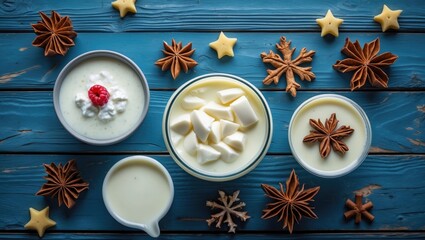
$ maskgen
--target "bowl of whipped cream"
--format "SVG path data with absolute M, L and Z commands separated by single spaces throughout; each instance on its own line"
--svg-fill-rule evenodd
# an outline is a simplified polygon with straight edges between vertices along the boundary
M 122 141 L 134 132 L 143 121 L 148 111 L 150 95 L 147 81 L 142 71 L 131 59 L 119 53 L 106 50 L 98 50 L 88 52 L 78 56 L 69 62 L 62 70 L 58 76 L 54 87 L 53 98 L 55 111 L 61 123 L 69 133 L 78 139 L 86 143 L 96 145 L 110 145 Z

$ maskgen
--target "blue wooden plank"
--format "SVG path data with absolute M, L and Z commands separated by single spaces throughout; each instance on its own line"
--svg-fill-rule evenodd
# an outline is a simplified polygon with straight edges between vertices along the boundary
M 174 89 L 190 79 L 199 75 L 216 72 L 223 72 L 238 75 L 250 81 L 258 88 L 270 90 L 285 90 L 285 80 L 278 85 L 264 86 L 262 80 L 267 76 L 266 69 L 270 67 L 261 62 L 260 53 L 275 49 L 275 45 L 279 40 L 280 36 L 285 35 L 299 51 L 303 47 L 316 51 L 312 65 L 313 71 L 317 77 L 313 82 L 301 82 L 302 90 L 332 89 L 349 90 L 351 74 L 342 74 L 334 70 L 332 66 L 337 60 L 345 58 L 340 51 L 344 44 L 346 36 L 353 40 L 358 39 L 362 44 L 381 37 L 381 52 L 390 51 L 400 57 L 387 71 L 390 77 L 389 87 L 399 89 L 420 88 L 425 90 L 425 62 L 421 59 L 425 54 L 425 34 L 392 34 L 370 33 L 345 33 L 333 40 L 321 38 L 319 33 L 252 33 L 232 32 L 226 33 L 231 37 L 237 37 L 238 41 L 235 47 L 235 57 L 218 60 L 216 52 L 208 46 L 209 42 L 216 40 L 219 32 L 200 33 L 188 32 L 181 33 L 171 32 L 162 33 L 133 33 L 109 34 L 81 33 L 76 39 L 76 46 L 70 49 L 65 57 L 46 58 L 43 54 L 43 49 L 34 47 L 31 44 L 36 34 L 0 34 L 0 58 L 2 63 L 0 67 L 0 89 L 33 88 L 52 88 L 59 72 L 71 59 L 85 52 L 98 49 L 106 49 L 115 51 L 125 54 L 136 62 L 145 74 L 151 89 Z M 193 42 L 193 46 L 196 50 L 193 57 L 200 64 L 186 74 L 182 73 L 174 82 L 169 72 L 163 72 L 153 63 L 162 56 L 162 44 L 163 40 L 170 42 L 173 38 L 184 43 Z M 365 89 L 371 89 L 370 85 L 366 84 Z
M 408 239 L 417 240 L 424 239 L 424 235 L 422 232 L 414 233 L 406 233 L 380 232 L 378 233 L 309 233 L 295 234 L 291 235 L 282 233 L 280 234 L 245 234 L 241 233 L 233 234 L 208 234 L 202 233 L 186 234 L 177 234 L 161 233 L 160 239 L 169 240 L 197 240 L 201 239 L 232 240 L 240 239 L 251 240 L 263 239 L 272 240 L 282 240 L 305 239 L 334 240 L 332 239 L 343 240 L 362 240 L 385 239 Z M 95 240 L 100 239 L 111 240 L 121 239 L 119 240 L 140 239 L 153 239 L 150 237 L 141 233 L 130 233 L 126 232 L 112 233 L 56 233 L 49 229 L 43 239 L 48 240 L 68 239 L 83 240 Z M 22 240 L 27 239 L 35 239 L 34 234 L 28 233 L 0 234 L 1 239 L 18 239 Z
M 53 109 L 52 92 L 0 92 L 0 121 L 2 125 L 0 133 L 0 152 L 129 152 L 167 152 L 162 137 L 162 119 L 165 106 L 173 91 L 151 91 L 151 99 L 149 111 L 145 120 L 132 136 L 121 143 L 110 147 L 102 147 L 92 146 L 79 142 L 66 131 L 59 122 Z M 424 92 L 335 92 L 351 98 L 364 108 L 371 122 L 373 135 L 371 152 L 376 153 L 394 152 L 413 153 L 425 153 L 424 131 L 425 107 Z M 322 92 L 300 92 L 294 100 L 290 95 L 283 92 L 263 91 L 264 95 L 270 105 L 273 117 L 274 129 L 273 137 L 269 153 L 280 153 L 289 154 L 290 150 L 287 137 L 287 131 L 290 119 L 295 109 L 305 100 Z
M 223 190 L 229 193 L 240 189 L 240 198 L 247 204 L 246 209 L 251 217 L 246 223 L 240 224 L 238 232 L 263 231 L 280 233 L 283 225 L 274 219 L 266 220 L 260 219 L 262 210 L 270 200 L 264 197 L 260 184 L 264 183 L 276 186 L 287 178 L 292 168 L 296 170 L 301 183 L 305 183 L 307 187 L 322 186 L 313 204 L 319 220 L 303 219 L 300 224 L 295 226 L 295 231 L 342 231 L 359 232 L 367 230 L 372 231 L 392 231 L 399 230 L 416 231 L 425 229 L 425 204 L 422 200 L 425 192 L 425 181 L 422 176 L 425 169 L 425 155 L 411 155 L 369 156 L 357 170 L 346 176 L 336 179 L 325 179 L 314 176 L 301 169 L 294 159 L 288 156 L 267 156 L 251 173 L 237 180 L 222 183 L 208 182 L 194 178 L 178 167 L 169 156 L 152 155 L 168 169 L 173 179 L 175 188 L 175 198 L 170 211 L 160 223 L 160 227 L 165 231 L 199 231 L 226 232 L 225 227 L 220 231 L 208 227 L 205 221 L 211 213 L 204 201 L 217 199 L 217 190 Z M 102 201 L 101 188 L 104 176 L 109 168 L 125 155 L 90 155 L 84 156 L 62 155 L 3 155 L 1 156 L 0 179 L 0 207 L 0 229 L 10 231 L 21 230 L 29 218 L 28 207 L 39 209 L 50 204 L 50 216 L 57 222 L 56 231 L 133 231 L 116 222 L 107 212 Z M 34 195 L 44 182 L 43 176 L 45 175 L 42 163 L 65 162 L 70 159 L 75 159 L 84 179 L 90 183 L 90 189 L 82 194 L 74 208 L 69 210 L 64 207 L 57 207 L 57 203 L 41 196 Z M 375 204 L 371 212 L 377 217 L 371 225 L 365 222 L 357 225 L 352 221 L 345 221 L 343 217 L 345 199 L 353 197 L 354 191 L 376 185 L 380 185 L 381 189 L 375 189 L 367 198 Z
M 323 17 L 329 8 L 335 15 L 345 20 L 340 31 L 381 31 L 380 25 L 373 21 L 373 16 L 381 14 L 383 4 L 387 4 L 390 8 L 404 10 L 399 19 L 401 27 L 400 31 L 425 31 L 425 6 L 421 0 L 397 1 L 385 0 L 369 1 L 363 0 L 355 2 L 348 0 L 327 0 L 321 1 L 307 0 L 303 1 L 293 0 L 284 1 L 276 0 L 249 1 L 241 0 L 226 1 L 228 0 L 203 1 L 189 0 L 171 2 L 166 0 L 143 0 L 136 3 L 138 13 L 134 15 L 129 14 L 126 18 L 120 19 L 118 13 L 110 5 L 111 0 L 65 0 L 61 1 L 49 0 L 40 2 L 36 0 L 8 0 L 6 4 L 0 7 L 0 31 L 31 31 L 29 23 L 36 23 L 39 19 L 37 11 L 49 12 L 55 10 L 64 15 L 69 15 L 78 31 L 126 32 L 131 31 L 185 31 L 189 30 L 206 31 L 230 30 L 245 31 L 321 31 L 314 19 Z

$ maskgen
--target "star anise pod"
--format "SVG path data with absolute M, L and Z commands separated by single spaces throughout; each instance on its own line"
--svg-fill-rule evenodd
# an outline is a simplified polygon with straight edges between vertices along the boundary
M 162 72 L 170 69 L 173 79 L 176 79 L 180 73 L 181 69 L 182 69 L 187 73 L 189 69 L 195 67 L 198 63 L 190 57 L 196 49 L 192 49 L 192 43 L 188 43 L 187 45 L 183 47 L 181 42 L 177 43 L 173 38 L 172 41 L 172 46 L 168 45 L 165 41 L 163 42 L 164 48 L 162 51 L 165 57 L 160 59 L 155 62 L 155 65 L 161 67 Z
M 355 216 L 355 223 L 357 224 L 361 222 L 362 216 L 363 216 L 371 222 L 373 221 L 375 217 L 370 213 L 367 211 L 373 207 L 373 205 L 371 201 L 369 201 L 364 204 L 362 202 L 363 195 L 361 194 L 356 194 L 355 197 L 355 203 L 350 199 L 346 199 L 346 205 L 350 210 L 344 213 L 345 219 L 349 219 Z
M 51 196 L 52 198 L 57 197 L 59 206 L 63 203 L 69 208 L 73 207 L 77 198 L 78 198 L 80 193 L 88 188 L 89 184 L 83 180 L 80 176 L 74 160 L 69 160 L 63 167 L 61 163 L 57 166 L 53 163 L 49 164 L 44 164 L 44 167 L 47 174 L 45 178 L 47 181 L 35 195 Z
M 309 124 L 316 130 L 311 130 L 309 135 L 305 136 L 302 142 L 310 142 L 308 143 L 316 142 L 320 142 L 320 146 L 319 148 L 320 154 L 323 159 L 327 157 L 330 153 L 332 145 L 333 151 L 337 151 L 343 154 L 350 149 L 348 147 L 342 140 L 342 139 L 350 135 L 354 132 L 354 129 L 344 125 L 336 129 L 339 121 L 337 120 L 335 112 L 333 113 L 328 120 L 327 118 L 324 125 L 319 118 L 316 122 L 316 120 L 310 118 Z
M 263 212 L 262 219 L 268 219 L 277 216 L 279 216 L 278 222 L 283 220 L 283 229 L 288 228 L 289 232 L 292 233 L 295 221 L 297 224 L 303 216 L 314 219 L 318 218 L 316 214 L 313 211 L 314 207 L 309 206 L 309 202 L 314 201 L 313 198 L 319 191 L 321 187 L 316 187 L 308 189 L 304 189 L 304 184 L 300 190 L 298 177 L 293 169 L 286 183 L 286 191 L 281 183 L 279 183 L 281 189 L 279 190 L 272 186 L 263 183 L 261 186 L 267 196 L 275 201 L 273 203 L 269 203 Z
M 52 10 L 50 19 L 44 12 L 39 12 L 42 21 L 32 25 L 35 32 L 38 35 L 32 43 L 33 46 L 45 48 L 44 55 L 46 56 L 50 56 L 58 54 L 65 55 L 70 47 L 75 45 L 73 39 L 78 35 L 73 29 L 72 22 L 68 16 L 62 17 L 56 12 Z
M 211 218 L 206 220 L 209 226 L 215 222 L 217 222 L 216 225 L 217 228 L 221 228 L 221 225 L 223 222 L 228 224 L 229 230 L 228 232 L 235 232 L 237 226 L 232 219 L 232 215 L 238 218 L 243 221 L 246 221 L 249 217 L 247 212 L 240 211 L 246 204 L 243 202 L 235 203 L 240 200 L 238 197 L 240 191 L 239 190 L 228 196 L 222 191 L 219 191 L 220 198 L 218 198 L 219 202 L 207 201 L 205 205 L 212 208 L 210 209 L 219 209 L 220 212 L 211 215 Z
M 286 41 L 285 37 L 280 37 L 280 43 L 276 44 L 276 48 L 280 51 L 283 56 L 283 60 L 279 54 L 275 54 L 272 50 L 267 54 L 264 52 L 260 55 L 264 63 L 270 63 L 276 69 L 274 70 L 267 69 L 268 76 L 262 81 L 266 85 L 272 84 L 270 83 L 278 84 L 279 80 L 284 73 L 286 73 L 286 82 L 287 80 L 286 92 L 290 92 L 293 97 L 297 96 L 296 95 L 296 90 L 301 87 L 295 80 L 294 73 L 298 75 L 301 80 L 305 80 L 310 81 L 315 78 L 315 74 L 311 71 L 312 67 L 304 67 L 298 66 L 303 63 L 311 62 L 315 52 L 311 50 L 307 52 L 306 48 L 302 48 L 301 52 L 299 53 L 298 57 L 292 60 L 292 56 L 296 48 L 290 49 L 291 41 Z
M 350 83 L 351 91 L 361 88 L 366 82 L 367 79 L 372 86 L 387 88 L 389 79 L 386 73 L 380 68 L 392 65 L 397 59 L 399 57 L 389 52 L 384 53 L 377 55 L 380 50 L 380 42 L 379 38 L 369 43 L 364 44 L 363 50 L 360 45 L 361 44 L 357 41 L 353 43 L 347 38 L 344 46 L 341 52 L 349 57 L 343 60 L 339 60 L 332 66 L 337 70 L 344 73 L 346 72 L 355 71 Z

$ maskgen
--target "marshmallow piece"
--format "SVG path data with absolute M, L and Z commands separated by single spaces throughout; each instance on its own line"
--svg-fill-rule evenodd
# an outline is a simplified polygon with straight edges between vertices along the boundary
M 258 121 L 258 118 L 248 100 L 245 96 L 242 96 L 229 105 L 231 109 L 232 109 L 243 127 L 248 127 L 254 124 Z
M 230 108 L 231 107 L 226 107 L 218 104 L 214 102 L 209 102 L 208 104 L 204 106 L 202 110 L 211 116 L 217 119 L 223 119 L 231 121 L 233 121 L 233 114 Z
M 218 159 L 220 157 L 221 153 L 208 145 L 202 144 L 200 144 L 197 150 L 197 160 L 200 164 L 204 164 L 208 162 L 214 161 Z
M 184 98 L 181 104 L 182 108 L 186 110 L 191 110 L 198 109 L 205 105 L 205 100 L 202 99 L 196 96 L 193 96 L 189 95 Z
M 172 121 L 171 125 L 170 125 L 172 130 L 179 134 L 184 135 L 185 135 L 191 130 L 192 126 L 190 118 L 190 114 L 185 114 L 178 117 Z
M 205 112 L 197 110 L 195 110 L 190 114 L 190 118 L 193 126 L 194 131 L 196 135 L 201 141 L 205 143 L 211 130 L 211 125 L 214 120 L 214 118 L 206 114 Z
M 185 137 L 185 136 L 178 134 L 171 134 L 171 141 L 174 145 L 178 145 Z
M 234 150 L 226 144 L 224 142 L 220 142 L 217 144 L 212 145 L 213 147 L 214 148 L 221 153 L 221 159 L 224 161 L 229 163 L 235 161 L 239 156 L 239 154 Z
M 231 89 L 222 90 L 217 92 L 217 94 L 220 100 L 223 104 L 226 104 L 232 101 L 233 101 L 243 95 L 244 95 L 244 91 L 239 88 L 229 88 Z
M 224 138 L 235 133 L 238 129 L 240 125 L 236 123 L 225 120 L 220 120 L 221 137 Z
M 209 140 L 213 143 L 219 143 L 221 140 L 221 125 L 219 121 L 216 121 L 211 124 L 211 131 L 209 136 Z
M 195 154 L 199 145 L 196 135 L 192 130 L 185 138 L 183 144 L 185 150 L 190 154 Z
M 237 151 L 241 151 L 244 149 L 245 141 L 245 136 L 244 134 L 240 132 L 237 132 L 233 134 L 224 138 L 223 142 L 227 144 Z

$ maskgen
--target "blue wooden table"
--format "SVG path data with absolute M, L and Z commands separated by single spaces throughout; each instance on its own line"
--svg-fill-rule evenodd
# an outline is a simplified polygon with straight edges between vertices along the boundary
M 138 0 L 136 4 L 138 13 L 121 19 L 108 0 L 0 0 L 0 239 L 38 239 L 36 232 L 23 229 L 29 218 L 28 207 L 41 209 L 49 204 L 51 217 L 58 224 L 47 231 L 44 239 L 148 239 L 145 233 L 121 226 L 108 213 L 103 204 L 101 193 L 102 181 L 109 168 L 120 159 L 130 155 L 140 154 L 152 156 L 161 162 L 170 172 L 175 184 L 175 198 L 171 209 L 160 223 L 163 239 L 351 239 L 400 238 L 417 239 L 425 237 L 425 2 L 420 0 L 399 1 L 331 0 L 322 1 L 276 0 L 247 1 L 243 0 Z M 176 165 L 167 152 L 161 135 L 161 120 L 165 105 L 174 90 L 189 79 L 205 73 L 222 72 L 237 75 L 250 81 L 264 93 L 273 113 L 274 135 L 268 154 L 256 169 L 244 177 L 230 182 L 216 183 L 199 180 L 189 175 Z M 72 59 L 82 53 L 98 49 L 105 49 L 119 52 L 133 59 L 145 73 L 151 90 L 151 101 L 148 114 L 144 122 L 130 138 L 111 147 L 90 146 L 75 139 L 63 128 L 53 110 L 52 91 L 58 73 Z M 373 134 L 372 146 L 365 162 L 353 173 L 337 179 L 325 179 L 314 176 L 302 169 L 292 156 L 288 144 L 287 133 L 290 117 L 299 104 L 311 97 L 323 93 L 337 93 L 353 99 L 365 110 L 371 122 Z M 389 89 L 377 89 L 367 85 L 359 91 L 351 92 L 349 86 L 350 74 L 340 74 L 331 67 L 336 60 L 345 58 L 340 52 L 346 37 L 365 43 L 380 37 L 382 52 L 390 51 L 400 57 L 386 72 L 390 75 Z M 294 235 L 289 235 L 275 219 L 261 220 L 262 210 L 268 201 L 260 187 L 260 183 L 275 185 L 286 180 L 292 168 L 296 170 L 301 181 L 309 187 L 322 186 L 314 204 L 318 220 L 303 219 L 295 228 Z M 272 49 L 281 36 L 286 36 L 298 50 L 303 47 L 317 51 L 311 66 L 317 77 L 312 83 L 302 82 L 297 97 L 293 98 L 284 91 L 285 85 L 267 86 L 262 84 L 267 68 L 260 58 L 260 53 Z M 90 189 L 81 194 L 75 207 L 69 210 L 48 199 L 35 194 L 44 182 L 43 163 L 64 163 L 71 159 L 75 159 L 83 177 L 90 183 Z M 38 11 L 49 13 L 52 9 L 70 17 L 77 32 L 76 44 L 66 56 L 44 57 L 42 49 L 34 47 L 30 44 L 35 37 L 30 24 L 39 21 Z M 217 190 L 224 190 L 229 193 L 238 189 L 251 218 L 239 226 L 235 235 L 207 226 L 205 221 L 211 214 L 204 202 L 217 198 Z M 186 74 L 182 74 L 174 82 L 169 72 L 163 72 L 153 63 L 161 57 L 162 41 L 170 42 L 172 38 L 184 43 L 191 42 L 196 51 L 192 57 L 200 64 Z M 345 200 L 354 196 L 353 192 L 363 190 L 374 204 L 372 212 L 376 217 L 373 223 L 362 222 L 357 225 L 343 218 Z M 373 17 L 381 12 L 384 3 L 393 9 L 403 9 L 399 21 L 401 30 L 382 33 L 379 24 L 373 21 Z M 344 19 L 338 38 L 321 38 L 315 19 L 323 17 L 329 8 L 336 16 Z M 216 52 L 208 47 L 208 43 L 216 40 L 221 29 L 229 36 L 238 38 L 234 58 L 217 59 Z

